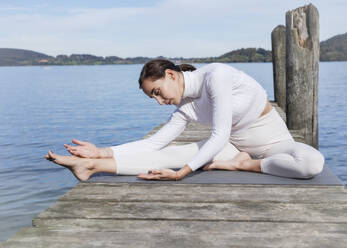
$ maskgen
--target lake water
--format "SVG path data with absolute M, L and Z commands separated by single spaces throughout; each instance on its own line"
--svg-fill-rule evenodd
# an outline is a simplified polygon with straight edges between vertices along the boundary
M 0 211 L 0 240 L 6 240 L 21 227 L 30 226 L 34 216 L 48 207 L 59 197 L 78 183 L 70 171 L 46 160 L 44 156 L 50 148 L 57 154 L 69 155 L 63 146 L 64 143 L 72 144 L 70 139 L 74 138 L 91 142 L 100 147 L 115 145 L 139 139 L 156 126 L 168 119 L 175 106 L 159 106 L 155 100 L 146 97 L 138 87 L 138 78 L 142 65 L 106 65 L 104 66 L 62 66 L 40 67 L 0 67 Z M 347 155 L 345 151 L 347 147 L 347 116 L 346 112 L 347 100 L 347 62 L 328 62 L 320 64 L 319 101 L 319 129 L 320 149 L 326 158 L 326 164 L 347 186 Z M 246 72 L 256 79 L 267 90 L 269 98 L 273 100 L 272 63 L 232 63 L 231 65 Z M 197 68 L 203 64 L 195 64 Z

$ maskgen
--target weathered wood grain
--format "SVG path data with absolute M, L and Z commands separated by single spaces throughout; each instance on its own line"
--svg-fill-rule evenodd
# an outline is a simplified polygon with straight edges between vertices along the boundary
M 286 109 L 286 51 L 286 27 L 282 25 L 278 25 L 271 33 L 272 49 L 273 76 L 274 84 L 273 82 L 274 90 L 274 96 L 275 100 L 281 108 L 285 111 Z
M 58 201 L 44 212 L 40 214 L 35 218 L 83 218 L 92 219 L 96 218 L 107 219 L 168 219 L 175 220 L 179 219 L 184 220 L 218 220 L 241 221 L 265 221 L 269 222 L 273 221 L 286 222 L 318 222 L 347 223 L 347 204 L 332 203 L 284 203 L 272 202 L 235 201 L 226 203 L 184 202 L 124 202 L 115 202 L 107 200 L 92 201 Z
M 281 223 L 233 222 L 219 221 L 215 222 L 205 221 L 124 221 L 110 221 L 93 220 L 81 222 L 80 228 L 70 228 L 66 226 L 53 228 L 24 228 L 2 246 L 7 248 L 16 247 L 92 247 L 211 247 L 329 247 L 343 247 L 347 239 L 346 232 L 347 228 L 347 224 L 313 223 Z M 92 228 L 89 224 L 93 224 Z
M 318 148 L 318 86 L 319 64 L 319 16 L 318 11 L 314 5 L 310 4 L 286 13 L 286 103 L 287 123 L 288 129 L 301 130 L 305 139 L 305 143 Z
M 173 184 L 167 185 L 163 184 L 159 186 L 155 184 L 147 184 L 115 183 L 104 184 L 88 183 L 79 183 L 77 186 L 59 198 L 59 201 L 101 201 L 99 200 L 118 202 L 141 202 L 145 201 L 152 202 L 182 202 L 223 203 L 238 201 L 292 203 L 332 203 L 347 204 L 347 196 L 346 191 L 343 186 L 331 187 L 332 186 L 318 187 L 303 187 L 296 185 L 292 185 L 289 187 L 265 185 L 252 186 L 248 185 L 226 185 L 220 184 L 212 186 L 209 184 L 205 185 L 197 184 Z

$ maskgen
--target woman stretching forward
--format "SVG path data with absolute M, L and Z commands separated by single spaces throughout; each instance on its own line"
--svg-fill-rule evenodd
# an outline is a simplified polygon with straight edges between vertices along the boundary
M 63 145 L 73 156 L 61 156 L 49 151 L 45 158 L 71 170 L 79 180 L 86 180 L 93 174 L 97 172 L 109 172 L 121 175 L 137 175 L 143 179 L 178 180 L 203 166 L 203 170 L 219 169 L 226 170 L 239 170 L 250 171 L 292 178 L 311 178 L 323 171 L 324 157 L 317 149 L 303 143 L 295 142 L 282 119 L 269 102 L 265 90 L 253 78 L 231 66 L 220 63 L 213 63 L 205 65 L 198 69 L 189 64 L 177 65 L 168 60 L 156 59 L 145 64 L 142 69 L 139 80 L 139 86 L 148 97 L 156 99 L 159 104 L 173 104 L 177 107 L 165 124 L 160 130 L 148 138 L 110 147 L 98 148 L 93 144 L 77 140 L 71 141 L 79 146 Z M 167 145 L 180 135 L 187 125 L 192 120 L 212 127 L 212 133 L 208 139 L 184 145 Z M 177 172 L 171 168 L 180 168 Z

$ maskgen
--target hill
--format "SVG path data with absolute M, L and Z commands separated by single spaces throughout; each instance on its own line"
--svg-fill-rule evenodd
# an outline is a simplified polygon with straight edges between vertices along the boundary
M 47 61 L 51 59 L 53 59 L 54 58 L 45 54 L 29 50 L 20 49 L 4 48 L 0 48 L 0 66 L 4 66 L 23 65 L 28 65 L 39 64 L 40 61 Z
M 325 41 L 321 42 L 320 47 L 320 60 L 323 61 L 347 61 L 347 33 L 343 34 L 337 35 Z
M 238 62 L 271 62 L 272 60 L 272 55 L 271 51 L 263 49 L 264 48 L 241 48 L 224 54 L 218 57 L 197 58 L 187 59 L 182 60 L 185 62 L 200 63 L 221 62 L 227 63 Z
M 110 56 L 104 57 L 85 54 L 58 55 L 55 57 L 29 50 L 6 48 L 0 48 L 0 66 L 36 65 L 87 65 L 110 64 L 142 64 L 154 58 L 144 57 L 123 58 L 116 56 Z M 168 58 L 161 56 L 155 58 L 163 58 L 171 60 L 177 63 L 202 63 L 221 62 L 225 63 L 240 62 L 272 62 L 272 56 L 271 51 L 260 48 L 241 48 L 224 54 L 220 56 L 216 57 L 186 58 Z M 320 61 L 347 61 L 347 33 L 338 35 L 320 43 Z

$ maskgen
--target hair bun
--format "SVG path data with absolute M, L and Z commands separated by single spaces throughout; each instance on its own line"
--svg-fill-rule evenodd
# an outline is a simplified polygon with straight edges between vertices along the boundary
M 182 71 L 193 71 L 197 69 L 193 66 L 189 64 L 182 64 L 178 65 L 175 65 Z

